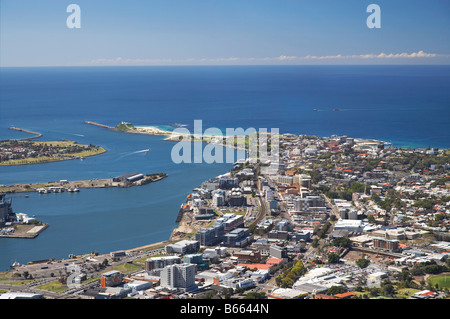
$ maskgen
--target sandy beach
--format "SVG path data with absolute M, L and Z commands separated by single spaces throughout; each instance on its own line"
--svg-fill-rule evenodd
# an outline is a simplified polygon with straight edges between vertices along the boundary
M 162 130 L 154 126 L 136 126 L 133 128 L 135 128 L 137 132 L 136 133 L 148 134 L 153 135 L 164 135 L 171 136 L 173 132 Z

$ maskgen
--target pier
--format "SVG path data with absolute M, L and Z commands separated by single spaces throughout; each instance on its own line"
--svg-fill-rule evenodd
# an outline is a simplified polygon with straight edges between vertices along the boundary
M 9 227 L 15 230 L 8 232 L 6 231 L 0 232 L 0 238 L 15 238 L 32 239 L 36 237 L 48 227 L 48 224 L 37 225 L 29 224 L 31 225 L 25 224 L 19 224 Z

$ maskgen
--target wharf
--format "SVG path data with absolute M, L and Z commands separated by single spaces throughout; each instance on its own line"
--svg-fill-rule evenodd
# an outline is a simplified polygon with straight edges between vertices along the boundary
M 19 225 L 10 226 L 15 229 L 14 230 L 13 232 L 7 233 L 0 233 L 0 238 L 15 238 L 32 239 L 36 237 L 43 231 L 48 227 L 48 224 L 36 225 L 30 224 L 32 225 L 24 224 L 17 224 Z
M 5 193 L 39 192 L 44 194 L 44 190 L 48 190 L 45 193 L 58 192 L 58 193 L 66 191 L 70 192 L 76 189 L 97 188 L 120 187 L 124 187 L 141 186 L 149 183 L 156 182 L 165 178 L 168 175 L 164 173 L 158 173 L 156 174 L 151 174 L 145 175 L 142 179 L 135 182 L 115 182 L 113 178 L 101 179 L 95 179 L 75 181 L 66 181 L 42 183 L 26 184 L 0 185 L 0 192 Z

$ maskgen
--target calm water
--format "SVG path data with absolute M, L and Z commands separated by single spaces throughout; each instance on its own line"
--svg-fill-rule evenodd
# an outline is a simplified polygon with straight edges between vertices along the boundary
M 364 66 L 254 67 L 140 67 L 58 68 L 0 68 L 0 139 L 25 137 L 29 135 L 7 129 L 15 126 L 44 134 L 42 140 L 66 139 L 103 146 L 108 153 L 80 160 L 26 166 L 0 167 L 0 184 L 24 183 L 113 177 L 128 172 L 138 171 L 143 173 L 166 172 L 170 177 L 157 183 L 128 189 L 106 189 L 84 190 L 76 194 L 32 194 L 26 199 L 23 194 L 12 195 L 14 211 L 28 213 L 49 224 L 49 228 L 33 240 L 0 239 L 0 269 L 6 269 L 15 260 L 22 262 L 53 257 L 64 258 L 70 253 L 83 253 L 97 250 L 101 253 L 143 245 L 168 238 L 173 227 L 179 206 L 189 192 L 203 181 L 230 170 L 231 164 L 174 164 L 169 156 L 174 142 L 161 141 L 161 137 L 121 133 L 83 124 L 87 120 L 113 125 L 125 120 L 140 125 L 166 125 L 181 123 L 192 131 L 194 119 L 203 119 L 203 128 L 279 128 L 280 132 L 324 136 L 335 134 L 384 140 L 402 147 L 450 147 L 450 133 L 450 66 Z M 150 152 L 138 152 L 150 148 Z

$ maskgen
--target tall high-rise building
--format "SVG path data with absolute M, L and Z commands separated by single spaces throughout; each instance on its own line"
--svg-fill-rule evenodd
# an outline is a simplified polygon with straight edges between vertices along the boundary
M 195 281 L 195 264 L 185 263 L 180 264 L 176 264 L 167 266 L 161 271 L 160 276 L 160 283 L 162 287 L 171 288 L 171 289 L 178 288 L 185 290 L 192 290 L 196 288 Z
M 11 200 L 10 198 L 8 202 L 6 199 L 5 194 L 1 194 L 0 192 L 0 226 L 4 225 L 4 224 L 10 220 L 10 218 L 13 214 L 11 204 Z

